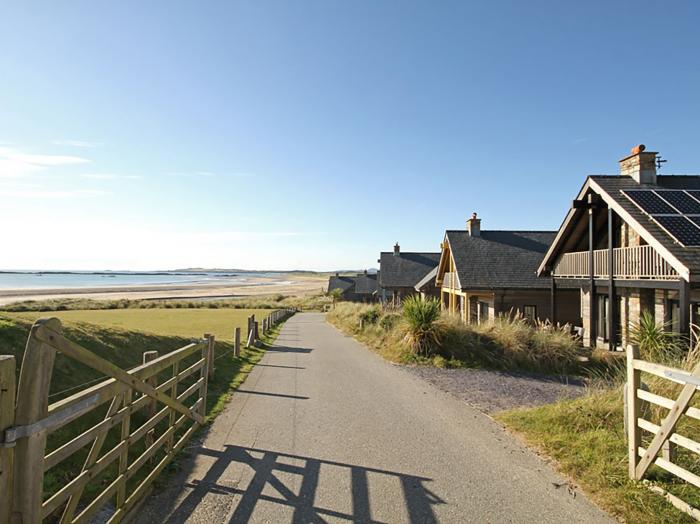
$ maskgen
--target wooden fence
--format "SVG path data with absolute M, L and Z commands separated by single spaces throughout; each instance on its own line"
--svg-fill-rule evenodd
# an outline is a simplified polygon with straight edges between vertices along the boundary
M 0 524 L 14 523 L 33 524 L 46 519 L 59 522 L 88 523 L 99 511 L 110 508 L 104 520 L 118 522 L 131 516 L 158 476 L 205 421 L 208 378 L 214 371 L 215 336 L 209 335 L 161 356 L 152 350 L 143 354 L 143 364 L 130 370 L 124 370 L 63 336 L 60 320 L 54 318 L 36 321 L 30 331 L 17 384 L 15 357 L 0 355 Z M 49 392 L 55 357 L 58 352 L 109 377 L 49 405 Z M 263 319 L 263 334 L 294 311 L 286 309 L 273 312 Z M 47 473 L 60 464 L 67 466 L 60 474 L 60 480 L 47 489 Z M 247 324 L 250 344 L 258 342 L 258 323 L 252 316 Z M 240 355 L 241 329 L 236 327 L 234 334 L 234 353 Z
M 630 346 L 627 349 L 627 378 L 625 398 L 625 420 L 627 428 L 629 475 L 632 480 L 643 480 L 652 464 L 693 485 L 700 488 L 700 477 L 679 464 L 679 451 L 690 455 L 685 462 L 689 464 L 696 462 L 700 451 L 700 443 L 676 432 L 678 425 L 684 416 L 700 422 L 700 410 L 690 405 L 696 391 L 700 386 L 700 364 L 690 372 L 646 361 L 639 359 L 638 347 Z M 678 397 L 674 400 L 651 392 L 642 386 L 642 373 L 646 373 L 683 386 Z M 700 511 L 679 498 L 658 486 L 649 483 L 650 489 L 662 495 L 675 506 L 700 521 Z M 658 425 L 643 417 L 650 418 L 651 406 L 656 406 L 666 414 Z M 643 439 L 646 435 L 648 443 L 643 448 Z

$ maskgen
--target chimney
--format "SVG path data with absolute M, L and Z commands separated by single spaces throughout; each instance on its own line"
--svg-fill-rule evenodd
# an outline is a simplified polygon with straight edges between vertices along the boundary
M 646 152 L 643 143 L 634 147 L 631 151 L 631 155 L 624 158 L 619 161 L 620 167 L 620 176 L 631 176 L 638 184 L 657 184 L 656 162 L 657 152 Z
M 481 219 L 477 218 L 477 212 L 473 212 L 471 218 L 467 220 L 467 230 L 470 236 L 475 237 L 480 237 L 480 227 Z
M 400 246 L 398 242 L 394 245 L 394 256 L 399 256 L 400 254 Z

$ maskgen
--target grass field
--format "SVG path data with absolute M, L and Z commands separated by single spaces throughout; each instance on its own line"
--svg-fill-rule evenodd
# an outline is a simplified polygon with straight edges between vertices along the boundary
M 163 309 L 125 309 L 103 310 L 81 310 L 40 312 L 4 313 L 3 316 L 31 322 L 41 317 L 57 317 L 64 324 L 86 323 L 129 331 L 136 331 L 174 337 L 200 337 L 205 333 L 213 333 L 217 340 L 232 340 L 235 327 L 242 327 L 244 338 L 247 319 L 252 313 L 260 320 L 271 313 L 271 309 Z
M 215 373 L 209 380 L 207 399 L 207 420 L 211 420 L 223 409 L 234 390 L 242 383 L 277 335 L 279 327 L 275 327 L 263 339 L 262 347 L 243 347 L 239 358 L 234 356 L 232 337 L 234 326 L 245 327 L 246 319 L 251 313 L 261 319 L 273 310 L 211 309 L 137 309 L 133 310 L 85 310 L 44 313 L 0 313 L 0 354 L 15 355 L 19 369 L 30 328 L 35 318 L 56 316 L 62 320 L 64 336 L 126 370 L 140 364 L 144 351 L 155 350 L 162 355 L 188 344 L 195 337 L 199 338 L 205 332 L 213 333 L 217 338 L 215 349 Z M 100 373 L 59 353 L 54 364 L 49 399 L 53 403 L 105 378 Z M 46 473 L 44 480 L 45 497 L 57 491 L 79 473 L 88 450 L 88 446 Z M 52 450 L 102 419 L 106 404 L 50 435 L 47 449 Z M 98 490 L 116 478 L 116 462 L 110 466 L 86 488 L 85 500 L 90 500 Z M 106 450 L 118 443 L 118 426 L 107 435 Z M 144 451 L 141 441 L 129 451 L 132 456 Z M 135 413 L 133 419 L 143 421 L 143 413 Z M 188 383 L 184 381 L 179 390 L 186 388 Z M 167 469 L 177 468 L 177 461 Z M 133 481 L 137 481 L 142 477 L 136 476 Z

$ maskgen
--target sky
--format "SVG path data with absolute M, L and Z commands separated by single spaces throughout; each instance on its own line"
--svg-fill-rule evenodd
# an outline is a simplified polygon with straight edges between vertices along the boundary
M 0 35 L 0 269 L 170 269 L 192 267 L 331 270 L 376 267 L 378 254 L 399 242 L 403 251 L 438 251 L 445 229 L 461 229 L 473 211 L 482 218 L 482 229 L 556 230 L 587 174 L 618 174 L 617 161 L 639 142 L 668 159 L 661 174 L 700 174 L 700 3 L 693 1 L 490 1 L 180 1 L 3 1 Z

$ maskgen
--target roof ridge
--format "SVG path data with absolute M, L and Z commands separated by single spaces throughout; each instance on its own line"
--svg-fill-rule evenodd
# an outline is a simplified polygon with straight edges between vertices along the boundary
M 481 233 L 498 232 L 526 233 L 557 233 L 557 230 L 515 230 L 497 229 L 492 230 L 481 230 Z M 449 229 L 445 232 L 453 232 L 468 233 L 467 229 Z

